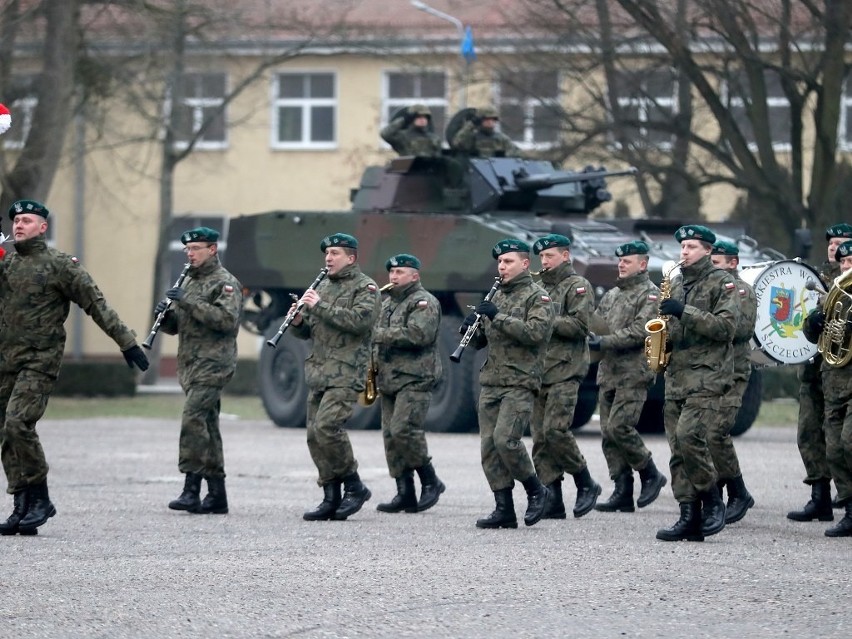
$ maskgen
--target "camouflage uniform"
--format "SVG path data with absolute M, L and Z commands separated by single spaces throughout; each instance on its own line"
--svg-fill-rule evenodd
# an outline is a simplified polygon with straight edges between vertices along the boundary
M 555 317 L 544 364 L 541 389 L 535 400 L 532 423 L 533 451 L 533 462 L 540 479 L 546 485 L 562 478 L 564 472 L 574 475 L 586 468 L 587 464 L 570 429 L 574 414 L 579 386 L 588 371 L 589 355 L 586 339 L 588 333 L 590 317 L 594 309 L 594 296 L 591 283 L 576 273 L 571 262 L 564 262 L 555 268 L 542 272 L 541 279 L 553 302 Z
M 80 306 L 111 339 L 124 351 L 136 345 L 134 334 L 108 305 L 90 275 L 73 257 L 48 247 L 42 236 L 15 243 L 16 252 L 0 262 L 0 409 L 2 460 L 8 483 L 7 492 L 13 494 L 44 481 L 48 473 L 48 465 L 36 431 L 36 424 L 43 415 L 61 367 L 66 337 L 64 326 L 72 302 Z
M 164 333 L 179 336 L 177 360 L 178 380 L 186 396 L 182 414 L 178 466 L 181 473 L 194 473 L 207 478 L 225 478 L 223 447 L 219 426 L 220 398 L 223 389 L 233 376 L 237 361 L 237 339 L 242 303 L 242 295 L 240 282 L 220 264 L 218 255 L 212 255 L 200 265 L 189 269 L 187 279 L 182 287 L 186 294 L 178 301 L 174 301 L 165 316 L 161 328 Z
M 509 137 L 498 131 L 486 131 L 472 121 L 466 121 L 452 140 L 452 148 L 459 152 L 485 158 L 498 156 L 507 157 L 519 157 L 521 153 L 520 149 L 513 143 Z
M 752 370 L 750 355 L 750 341 L 754 334 L 757 311 L 757 299 L 752 287 L 740 278 L 737 269 L 727 269 L 735 280 L 739 302 L 739 313 L 733 340 L 733 374 L 732 385 L 718 404 L 722 418 L 708 423 L 707 441 L 714 464 L 720 480 L 726 480 L 741 476 L 741 472 L 738 460 L 730 433 L 734 425 Z
M 605 294 L 595 313 L 613 332 L 601 336 L 600 348 L 602 356 L 598 370 L 597 381 L 600 389 L 599 406 L 603 453 L 606 459 L 610 476 L 614 480 L 626 472 L 645 468 L 652 456 L 636 429 L 649 388 L 654 383 L 655 373 L 648 367 L 644 353 L 645 323 L 658 315 L 658 290 L 645 271 L 616 280 L 616 286 Z
M 841 368 L 833 367 L 823 362 L 822 369 L 822 382 L 825 404 L 825 424 L 826 460 L 837 489 L 837 503 L 842 506 L 852 502 L 852 364 Z
M 439 157 L 441 153 L 441 142 L 440 137 L 426 129 L 416 127 L 408 124 L 408 120 L 404 117 L 397 117 L 381 131 L 380 136 L 397 151 L 400 155 L 408 155 L 428 157 Z
M 671 452 L 670 465 L 674 497 L 682 504 L 697 501 L 699 492 L 715 491 L 716 474 L 707 444 L 707 433 L 709 426 L 720 419 L 717 401 L 729 391 L 733 376 L 732 341 L 739 311 L 739 297 L 736 284 L 731 274 L 712 265 L 709 255 L 682 269 L 683 278 L 672 283 L 672 299 L 679 300 L 687 305 L 680 320 L 672 317 L 669 325 L 672 351 L 666 374 L 665 429 Z
M 380 311 L 381 300 L 375 282 L 361 272 L 358 264 L 352 264 L 325 279 L 317 288 L 321 301 L 312 309 L 306 307 L 303 311 L 304 322 L 292 326 L 295 335 L 303 339 L 313 338 L 311 353 L 305 363 L 306 378 L 309 389 L 307 416 L 307 440 L 310 453 L 319 473 L 319 485 L 323 486 L 339 480 L 357 471 L 358 465 L 353 453 L 349 438 L 343 426 L 352 413 L 358 393 L 364 389 L 370 355 L 370 342 L 373 327 Z
M 425 435 L 422 427 L 429 405 L 432 390 L 441 376 L 442 370 L 436 344 L 441 318 L 441 305 L 418 281 L 408 285 L 391 289 L 383 303 L 378 325 L 372 338 L 376 344 L 378 376 L 377 383 L 381 396 L 383 438 L 389 471 L 392 478 L 399 478 L 407 471 L 420 468 L 430 462 Z
M 511 488 L 515 480 L 524 481 L 535 475 L 534 468 L 521 439 L 529 427 L 533 409 L 534 396 L 540 389 L 547 346 L 553 326 L 554 314 L 551 301 L 545 290 L 534 283 L 529 273 L 523 272 L 502 285 L 492 300 L 499 310 L 493 321 L 483 320 L 483 330 L 477 333 L 476 346 L 481 348 L 487 343 L 489 350 L 488 357 L 480 372 L 481 389 L 478 416 L 481 440 L 481 456 L 482 466 L 492 492 Z

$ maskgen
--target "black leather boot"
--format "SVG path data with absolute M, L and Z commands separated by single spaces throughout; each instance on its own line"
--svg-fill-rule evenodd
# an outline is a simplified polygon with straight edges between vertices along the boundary
M 788 512 L 787 518 L 796 521 L 804 522 L 816 520 L 823 521 L 834 521 L 834 516 L 832 510 L 832 506 L 830 490 L 830 480 L 826 479 L 822 479 L 811 485 L 811 498 L 801 510 Z
M 358 512 L 362 507 L 364 503 L 370 499 L 371 495 L 371 491 L 364 485 L 356 471 L 343 479 L 344 487 L 344 494 L 340 504 L 334 514 L 333 519 L 341 521 Z
M 193 513 L 199 512 L 201 506 L 200 495 L 202 476 L 196 473 L 186 473 L 183 491 L 179 497 L 168 504 L 168 507 L 173 510 L 187 511 Z
M 202 514 L 228 514 L 228 504 L 224 477 L 211 477 L 206 479 L 208 486 L 208 493 L 202 501 L 198 512 Z
M 719 495 L 717 487 L 714 485 L 710 490 L 699 493 L 699 497 L 702 503 L 701 531 L 704 536 L 709 536 L 719 533 L 725 526 L 726 505 Z
M 544 519 L 566 519 L 567 515 L 564 503 L 561 485 L 563 480 L 560 478 L 547 485 L 550 492 L 549 504 L 543 516 Z
M 725 519 L 726 525 L 740 521 L 745 516 L 748 509 L 754 506 L 755 503 L 753 498 L 746 488 L 743 478 L 741 475 L 727 480 L 728 496 Z
M 602 490 L 601 486 L 596 482 L 592 478 L 587 467 L 581 471 L 573 475 L 574 482 L 577 489 L 577 494 L 573 510 L 574 517 L 579 518 L 590 512 L 593 509 Z
M 536 474 L 522 482 L 527 493 L 528 503 L 524 518 L 525 525 L 530 526 L 534 525 L 540 521 L 549 505 L 550 493 L 549 489 L 541 483 Z
M 843 507 L 841 503 L 840 504 L 839 496 L 836 495 L 832 500 L 831 505 L 832 503 L 832 509 L 842 509 Z
M 421 512 L 429 509 L 437 503 L 441 495 L 446 489 L 445 484 L 437 477 L 432 463 L 428 463 L 421 467 L 415 469 L 420 479 L 422 485 L 420 498 L 416 510 Z
M 13 511 L 4 523 L 0 523 L 0 535 L 6 536 L 13 535 L 19 532 L 19 523 L 27 513 L 29 502 L 28 490 L 21 490 L 14 494 L 13 499 Z M 21 534 L 37 534 L 37 529 L 32 529 L 32 532 Z
M 631 469 L 627 469 L 615 478 L 615 487 L 613 493 L 606 502 L 595 504 L 595 510 L 603 512 L 635 512 L 633 497 L 634 479 Z
M 410 513 L 415 513 L 418 509 L 418 504 L 412 471 L 407 471 L 400 477 L 396 479 L 397 493 L 390 502 L 377 504 L 377 510 L 382 512 L 393 513 L 398 513 L 404 511 Z
M 512 488 L 507 488 L 494 492 L 495 502 L 496 506 L 494 511 L 487 517 L 480 519 L 476 521 L 476 527 L 485 529 L 508 528 L 517 528 L 518 524 L 515 512 L 512 492 Z
M 824 534 L 829 537 L 852 537 L 852 499 L 847 499 L 844 507 L 845 509 L 845 516 L 834 526 L 826 530 Z
M 319 521 L 332 519 L 334 514 L 341 502 L 341 482 L 338 481 L 323 485 L 324 499 L 314 510 L 303 513 L 303 519 L 309 521 Z
M 643 508 L 655 501 L 658 497 L 662 488 L 667 484 L 667 479 L 657 468 L 654 463 L 653 459 L 649 459 L 645 467 L 639 471 L 641 486 L 640 494 L 637 500 L 637 507 Z
M 704 541 L 704 535 L 702 529 L 701 502 L 697 501 L 686 503 L 680 503 L 680 518 L 672 527 L 658 530 L 656 534 L 657 539 L 665 541 L 690 541 L 699 542 Z
M 25 515 L 20 521 L 18 525 L 19 532 L 22 534 L 32 534 L 32 531 L 44 524 L 49 518 L 54 516 L 57 512 L 49 498 L 47 482 L 44 479 L 41 483 L 28 487 L 28 500 L 29 506 Z

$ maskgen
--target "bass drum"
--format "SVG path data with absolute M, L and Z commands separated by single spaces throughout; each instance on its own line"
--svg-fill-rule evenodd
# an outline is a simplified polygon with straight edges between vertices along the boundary
M 818 288 L 822 287 L 816 270 L 798 259 L 756 264 L 740 269 L 740 277 L 753 287 L 757 300 L 757 317 L 751 344 L 751 359 L 758 366 L 772 366 L 804 363 L 817 354 L 817 345 L 808 342 L 803 333 L 804 320 L 810 312 L 817 308 L 818 292 L 807 287 L 809 283 Z

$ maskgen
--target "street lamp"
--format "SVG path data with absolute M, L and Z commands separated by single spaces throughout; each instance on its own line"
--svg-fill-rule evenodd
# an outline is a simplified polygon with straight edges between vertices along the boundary
M 410 0 L 410 3 L 414 8 L 451 23 L 456 27 L 459 36 L 460 44 L 460 54 L 463 58 L 465 62 L 462 80 L 461 107 L 462 109 L 466 108 L 467 98 L 467 88 L 470 70 L 470 64 L 476 57 L 473 45 L 472 31 L 470 26 L 465 27 L 462 22 L 458 18 L 436 9 L 426 4 L 420 0 Z

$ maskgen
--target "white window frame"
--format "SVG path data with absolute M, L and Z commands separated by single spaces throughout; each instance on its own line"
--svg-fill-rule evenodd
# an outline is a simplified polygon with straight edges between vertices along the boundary
M 230 77 L 226 72 L 206 71 L 187 71 L 182 75 L 187 76 L 218 75 L 224 76 L 224 86 L 222 98 L 200 98 L 194 97 L 182 99 L 182 105 L 192 109 L 192 130 L 193 134 L 197 133 L 204 121 L 204 108 L 221 106 L 229 92 Z M 197 140 L 193 148 L 197 150 L 220 150 L 227 149 L 229 141 L 229 130 L 227 114 L 227 107 L 222 110 L 223 128 L 223 140 L 207 140 L 202 137 Z M 175 144 L 177 148 L 186 149 L 190 143 L 186 140 L 176 139 Z
M 520 99 L 510 98 L 504 98 L 502 94 L 502 79 L 497 77 L 493 86 L 493 93 L 496 97 L 498 113 L 504 105 L 516 105 L 521 107 L 524 119 L 523 140 L 511 139 L 521 150 L 549 150 L 559 145 L 559 139 L 548 142 L 534 142 L 535 107 L 540 107 L 546 104 L 552 104 L 558 108 L 561 104 L 562 94 L 562 75 L 558 70 L 551 71 L 556 74 L 556 81 L 557 95 L 551 98 L 552 102 L 543 102 L 538 97 L 526 96 Z M 522 69 L 511 73 L 523 74 Z
M 672 115 L 676 116 L 678 112 L 678 103 L 677 98 L 678 82 L 673 73 L 672 90 L 670 96 L 656 96 L 644 95 L 637 97 L 620 95 L 617 99 L 619 108 L 636 108 L 639 122 L 651 122 L 649 115 L 652 108 L 663 108 L 668 107 L 671 111 Z M 648 138 L 652 130 L 640 125 L 637 132 L 647 147 L 663 150 L 669 150 L 673 148 L 674 140 L 674 134 L 670 135 L 668 141 L 654 141 Z M 643 79 L 639 86 L 644 94 L 650 94 L 647 85 L 647 80 Z
M 734 116 L 736 108 L 742 111 L 742 121 L 748 120 L 745 110 L 745 101 L 743 97 L 731 93 L 730 88 L 730 83 L 725 80 L 724 88 L 730 111 Z M 767 97 L 767 107 L 770 111 L 774 108 L 785 108 L 789 111 L 791 107 L 786 97 Z M 789 152 L 792 148 L 791 142 L 777 142 L 772 140 L 772 150 L 778 152 Z M 753 152 L 757 151 L 757 144 L 753 142 L 748 141 L 748 149 Z
M 271 84 L 271 125 L 270 129 L 271 137 L 271 148 L 281 150 L 336 150 L 339 144 L 340 118 L 339 83 L 339 75 L 335 70 L 325 69 L 284 69 L 274 72 Z M 313 75 L 331 75 L 333 86 L 333 98 L 314 98 L 310 97 L 296 98 L 279 98 L 279 84 L 281 75 Z M 278 121 L 278 107 L 294 107 L 299 106 L 303 113 L 301 142 L 282 142 L 279 138 Z M 334 135 L 333 141 L 328 142 L 314 142 L 310 141 L 311 133 L 310 108 L 315 106 L 329 106 L 333 108 Z
M 382 72 L 382 95 L 380 123 L 382 127 L 388 125 L 387 113 L 392 112 L 397 109 L 415 104 L 422 104 L 430 108 L 439 107 L 443 109 L 445 114 L 445 124 L 449 122 L 449 101 L 446 94 L 448 86 L 448 75 L 446 69 L 440 68 L 412 71 L 405 69 L 387 69 Z M 432 98 L 411 96 L 406 98 L 390 98 L 390 75 L 398 75 L 419 76 L 430 74 L 439 74 L 444 76 L 444 88 L 445 94 L 443 98 Z M 384 145 L 389 148 L 389 144 Z
M 844 83 L 841 99 L 841 111 L 838 134 L 838 149 L 843 152 L 848 152 L 852 151 L 852 122 L 848 116 L 847 111 L 852 110 L 852 83 L 848 78 Z
M 12 122 L 12 127 L 3 137 L 3 147 L 7 150 L 19 150 L 24 148 L 31 128 L 34 111 L 38 103 L 38 99 L 34 96 L 28 96 L 19 99 L 7 105 L 11 114 Z M 22 136 L 20 140 L 9 137 L 9 132 L 17 129 L 22 130 Z

